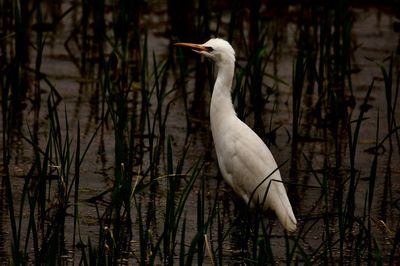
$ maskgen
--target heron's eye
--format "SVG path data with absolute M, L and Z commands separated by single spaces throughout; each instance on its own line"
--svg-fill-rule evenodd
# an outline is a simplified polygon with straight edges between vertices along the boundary
M 213 47 L 207 46 L 204 48 L 208 51 L 206 52 L 211 52 L 215 49 L 211 48 Z

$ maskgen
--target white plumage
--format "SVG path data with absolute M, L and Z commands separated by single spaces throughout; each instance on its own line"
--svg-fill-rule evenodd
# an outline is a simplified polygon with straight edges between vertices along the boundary
M 297 221 L 295 217 L 284 186 L 276 163 L 270 151 L 263 141 L 258 137 L 256 133 L 238 118 L 235 112 L 232 101 L 231 96 L 232 81 L 234 76 L 235 60 L 235 53 L 231 45 L 227 41 L 217 38 L 210 40 L 203 44 L 181 43 L 176 43 L 177 46 L 190 47 L 195 51 L 209 58 L 215 62 L 218 68 L 218 72 L 211 100 L 210 112 L 211 128 L 215 146 L 218 162 L 222 175 L 226 181 L 238 195 L 242 197 L 246 203 L 253 207 L 258 203 L 263 203 L 263 210 L 271 209 L 274 210 L 278 218 L 285 229 L 292 232 L 296 230 Z

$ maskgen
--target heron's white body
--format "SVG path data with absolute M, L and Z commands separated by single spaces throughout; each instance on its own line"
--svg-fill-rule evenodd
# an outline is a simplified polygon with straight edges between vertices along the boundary
M 212 39 L 207 42 L 199 46 L 200 48 L 194 50 L 212 59 L 216 64 L 218 68 L 218 72 L 213 91 L 210 110 L 211 129 L 214 141 L 218 162 L 222 175 L 226 181 L 238 195 L 242 197 L 246 203 L 253 207 L 257 204 L 262 204 L 264 210 L 269 209 L 274 210 L 285 229 L 289 231 L 295 231 L 297 222 L 295 217 L 284 186 L 276 163 L 270 151 L 263 141 L 258 137 L 256 133 L 237 117 L 232 103 L 231 94 L 232 83 L 234 75 L 235 59 L 235 52 L 229 43 L 221 39 Z M 204 46 L 204 50 L 200 49 Z

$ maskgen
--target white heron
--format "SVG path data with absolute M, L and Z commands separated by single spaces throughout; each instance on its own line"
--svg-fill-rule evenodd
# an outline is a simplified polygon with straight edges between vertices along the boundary
M 234 76 L 235 60 L 235 51 L 227 41 L 219 38 L 213 38 L 203 44 L 183 43 L 175 43 L 174 46 L 188 47 L 214 61 L 218 68 L 218 72 L 211 99 L 210 114 L 211 129 L 220 170 L 225 180 L 233 189 L 252 209 L 258 204 L 262 204 L 262 210 L 272 209 L 285 229 L 291 232 L 296 230 L 297 222 L 290 203 L 277 165 L 268 147 L 254 131 L 237 117 L 231 98 L 231 89 Z

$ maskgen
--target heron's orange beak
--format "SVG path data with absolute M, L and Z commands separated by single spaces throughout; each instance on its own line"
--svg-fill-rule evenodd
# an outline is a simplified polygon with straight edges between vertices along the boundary
M 179 43 L 174 43 L 174 46 L 187 47 L 193 49 L 193 50 L 201 52 L 202 51 L 207 51 L 207 48 L 205 46 L 198 44 L 191 43 L 177 42 Z

